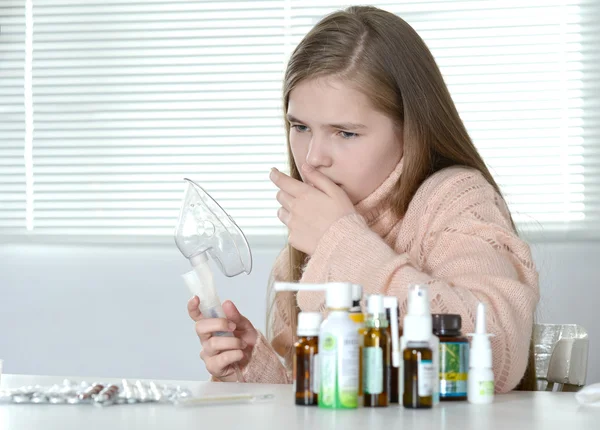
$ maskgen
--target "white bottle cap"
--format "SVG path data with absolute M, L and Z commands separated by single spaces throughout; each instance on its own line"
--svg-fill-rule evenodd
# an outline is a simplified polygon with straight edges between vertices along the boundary
M 351 309 L 353 301 L 352 298 L 352 284 L 350 283 L 338 282 L 326 283 L 326 304 L 327 308 L 332 309 Z
M 353 302 L 359 301 L 362 300 L 363 290 L 361 285 L 357 284 L 352 284 L 352 298 Z
M 475 333 L 468 334 L 468 336 L 472 336 L 472 340 L 469 351 L 469 368 L 492 368 L 492 352 L 490 338 L 493 334 L 486 333 L 486 309 L 485 304 L 480 302 L 477 309 L 476 329 Z
M 298 319 L 297 336 L 318 336 L 320 327 L 322 320 L 322 314 L 317 312 L 300 312 L 298 315 Z
M 384 301 L 383 296 L 374 294 L 367 297 L 367 313 L 370 315 L 374 315 L 376 316 L 381 314 L 385 314 Z
M 432 336 L 432 319 L 429 306 L 429 298 L 427 285 L 415 285 L 410 286 L 408 298 L 408 306 L 407 313 L 404 319 L 404 336 L 408 342 L 424 342 L 429 340 Z

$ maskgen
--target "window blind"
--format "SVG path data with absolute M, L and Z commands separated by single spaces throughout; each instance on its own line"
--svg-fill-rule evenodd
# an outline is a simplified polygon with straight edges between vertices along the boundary
M 252 238 L 280 237 L 284 231 L 276 216 L 275 190 L 267 179 L 270 166 L 285 169 L 286 158 L 280 100 L 283 71 L 290 51 L 322 16 L 349 3 L 333 1 L 289 1 L 28 0 L 32 6 L 31 154 L 25 153 L 22 63 L 24 0 L 0 11 L 10 14 L 0 36 L 0 51 L 11 59 L 0 64 L 0 91 L 8 91 L 10 103 L 0 101 L 1 109 L 11 109 L 2 120 L 2 167 L 0 193 L 11 198 L 0 210 L 3 231 L 15 232 L 26 224 L 23 218 L 30 209 L 29 235 L 86 236 L 94 240 L 133 240 L 137 237 L 166 237 L 172 234 L 183 190 L 183 177 L 190 177 L 204 186 Z M 593 0 L 381 1 L 373 4 L 400 15 L 420 33 L 435 56 L 467 128 L 501 186 L 522 232 L 549 237 L 599 235 L 600 207 L 600 63 L 600 4 Z M 33 180 L 25 187 L 27 161 Z
M 4 0 L 0 5 L 0 233 L 4 231 L 25 231 L 26 221 L 26 179 L 24 158 L 25 126 L 24 79 L 25 45 L 25 3 L 20 0 Z

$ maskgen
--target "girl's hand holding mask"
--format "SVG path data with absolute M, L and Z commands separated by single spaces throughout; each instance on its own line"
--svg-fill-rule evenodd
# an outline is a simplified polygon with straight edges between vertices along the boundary
M 289 243 L 295 248 L 309 255 L 313 254 L 320 239 L 334 222 L 345 216 L 355 212 L 355 208 L 345 191 L 323 174 L 305 163 L 302 167 L 302 176 L 306 182 L 302 182 L 292 178 L 276 169 L 272 169 L 270 176 L 271 181 L 278 187 L 277 200 L 282 206 L 278 211 L 278 217 L 289 229 Z

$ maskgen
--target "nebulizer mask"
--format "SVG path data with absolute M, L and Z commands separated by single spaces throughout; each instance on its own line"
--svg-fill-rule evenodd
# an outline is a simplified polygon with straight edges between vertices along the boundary
M 198 296 L 200 300 L 200 310 L 205 318 L 226 318 L 214 286 L 213 274 L 209 265 L 209 256 L 214 261 L 225 276 L 232 277 L 243 273 L 250 274 L 252 266 L 252 258 L 248 241 L 241 230 L 234 221 L 216 201 L 201 187 L 191 180 L 186 178 L 187 184 L 175 232 L 175 243 L 183 255 L 188 258 L 193 269 L 182 275 L 185 283 L 192 294 Z M 243 381 L 239 368 L 236 363 L 235 369 L 239 383 Z M 216 336 L 234 336 L 229 332 L 216 332 Z

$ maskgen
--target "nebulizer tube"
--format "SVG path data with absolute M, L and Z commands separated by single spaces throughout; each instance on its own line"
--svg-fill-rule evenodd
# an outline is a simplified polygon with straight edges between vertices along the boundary
M 175 243 L 185 257 L 189 260 L 194 269 L 182 275 L 186 285 L 191 293 L 199 297 L 200 301 L 199 309 L 204 317 L 213 318 L 226 318 L 214 285 L 213 274 L 208 261 L 210 256 L 225 276 L 232 277 L 242 273 L 251 273 L 252 261 L 249 245 L 242 231 L 233 220 L 215 200 L 201 187 L 187 178 L 187 185 L 175 233 Z M 233 363 L 238 382 L 244 382 L 238 363 Z M 214 332 L 214 336 L 235 336 L 230 332 Z

